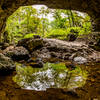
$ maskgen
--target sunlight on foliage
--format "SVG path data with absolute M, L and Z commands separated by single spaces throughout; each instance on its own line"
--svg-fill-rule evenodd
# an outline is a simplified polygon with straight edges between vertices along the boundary
M 41 37 L 50 38 L 55 38 L 65 40 L 67 40 L 67 34 L 71 34 L 72 33 L 71 30 L 73 29 L 75 33 L 77 30 L 77 33 L 79 36 L 83 34 L 89 34 L 91 31 L 91 26 L 90 17 L 86 14 L 84 14 L 80 15 L 80 13 L 76 11 L 69 10 L 53 9 L 45 8 L 44 6 L 39 9 L 34 8 L 34 6 L 24 6 L 22 7 L 21 7 L 12 14 L 7 20 L 6 26 L 6 30 L 8 33 L 8 37 L 10 42 L 15 42 L 15 43 L 20 40 L 20 39 L 33 37 L 34 34 L 40 35 Z M 50 16 L 48 17 L 46 16 Z M 50 17 L 51 16 L 51 19 Z M 51 20 L 52 19 L 54 20 Z

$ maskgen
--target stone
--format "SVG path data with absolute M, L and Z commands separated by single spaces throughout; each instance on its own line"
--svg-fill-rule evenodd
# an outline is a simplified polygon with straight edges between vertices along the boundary
M 33 67 L 34 68 L 42 68 L 43 66 L 43 62 L 41 58 L 37 58 L 37 59 L 30 58 L 28 61 L 29 65 Z
M 17 61 L 24 60 L 28 60 L 29 58 L 29 54 L 28 50 L 21 46 L 18 47 L 10 46 L 4 50 L 3 53 L 4 54 L 9 57 L 13 59 L 11 60 Z
M 78 55 L 76 54 L 78 53 L 73 53 L 69 58 L 71 60 Z
M 9 45 L 8 43 L 0 43 L 0 49 L 2 50 L 6 49 Z
M 34 39 L 39 39 L 42 38 L 38 35 L 34 35 Z
M 37 54 L 38 59 L 39 58 L 46 59 L 50 59 L 51 57 L 50 53 L 48 52 L 46 53 L 40 52 L 40 54 Z
M 76 57 L 75 56 L 74 61 L 79 64 L 83 64 L 87 62 L 87 59 L 83 57 L 79 56 L 80 57 Z
M 19 41 L 18 42 L 17 46 L 22 46 L 26 48 L 29 52 L 33 52 L 33 51 L 38 49 L 42 47 L 43 47 L 43 40 L 40 38 L 35 38 L 37 39 L 31 38 L 26 38 L 28 39 L 23 39 Z
M 0 75 L 5 75 L 9 74 L 13 71 L 15 70 L 15 65 L 13 61 L 8 57 L 7 57 L 1 53 L 0 54 Z
M 46 47 L 42 47 L 42 48 L 32 52 L 32 57 L 44 59 L 50 59 L 51 57 L 51 53 L 50 55 L 51 51 L 50 53 Z
M 77 39 L 77 35 L 73 34 L 69 34 L 67 35 L 68 41 L 75 41 Z
M 50 53 L 51 57 L 57 57 L 58 56 L 57 53 L 53 52 Z

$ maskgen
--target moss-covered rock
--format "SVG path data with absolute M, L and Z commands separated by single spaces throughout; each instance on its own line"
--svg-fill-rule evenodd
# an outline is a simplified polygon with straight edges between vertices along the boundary
M 18 46 L 22 46 L 26 48 L 29 52 L 31 52 L 42 47 L 43 45 L 43 40 L 40 38 L 35 38 L 37 39 L 31 38 L 26 38 L 28 39 L 23 39 L 19 41 L 18 42 Z

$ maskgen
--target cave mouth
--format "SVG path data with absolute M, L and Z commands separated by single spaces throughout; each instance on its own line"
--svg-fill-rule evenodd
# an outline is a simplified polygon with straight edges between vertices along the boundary
M 100 23 L 100 17 L 99 19 L 100 12 L 99 7 L 100 9 L 99 1 L 94 0 L 87 2 L 89 1 L 77 0 L 78 1 L 72 0 L 66 0 L 68 1 L 62 0 L 63 1 L 57 0 L 49 0 L 51 1 L 47 0 L 46 1 L 44 0 L 33 0 L 35 1 L 29 0 L 25 1 L 25 0 L 22 1 L 18 0 L 16 1 L 8 0 L 6 1 L 2 1 L 0 4 L 0 24 L 1 22 L 0 27 L 0 40 L 2 40 L 4 31 L 5 31 L 6 23 L 7 18 L 21 6 L 25 6 L 38 4 L 42 4 L 46 5 L 50 8 L 55 9 L 69 9 L 83 12 L 87 13 L 91 18 L 92 26 L 92 31 L 96 32 L 100 32 L 100 26 L 99 21 Z
M 34 5 L 30 6 L 23 6 L 17 9 L 12 15 L 8 17 L 6 24 L 6 26 L 5 31 L 3 36 L 4 38 L 4 42 L 9 42 L 7 41 L 14 42 L 21 40 L 19 39 L 26 38 L 30 38 L 36 35 L 38 35 L 44 38 L 53 38 L 57 39 L 73 41 L 76 40 L 77 37 L 83 34 L 87 34 L 91 33 L 91 24 L 90 17 L 85 13 L 84 13 L 77 11 L 71 10 L 55 9 L 51 9 L 44 5 Z M 8 37 L 9 39 L 6 38 Z M 10 36 L 7 36 L 8 35 Z
M 100 85 L 98 81 L 100 77 L 99 78 L 100 72 L 97 70 L 99 70 L 100 60 L 100 52 L 94 51 L 96 50 L 89 48 L 92 47 L 93 49 L 95 44 L 96 48 L 100 47 L 100 35 L 99 33 L 97 39 L 95 34 L 100 32 L 99 16 L 99 12 L 98 8 L 100 8 L 98 4 L 92 2 L 96 0 L 88 1 L 88 2 L 80 0 L 72 0 L 73 2 L 72 1 L 69 7 L 69 0 L 65 2 L 65 0 L 64 1 L 54 0 L 40 0 L 31 2 L 31 0 L 25 1 L 26 2 L 19 0 L 11 2 L 13 0 L 8 0 L 4 1 L 2 0 L 2 3 L 0 3 L 1 7 L 0 8 L 0 38 L 1 36 L 0 41 L 2 39 L 5 42 L 12 42 L 10 47 L 6 43 L 6 46 L 10 49 L 6 49 L 4 53 L 12 59 L 13 57 L 18 60 L 20 58 L 24 60 L 18 62 L 22 63 L 21 64 L 19 68 L 18 76 L 14 76 L 18 78 L 20 78 L 22 83 L 25 78 L 23 74 L 27 74 L 28 75 L 24 75 L 30 79 L 28 80 L 26 79 L 25 81 L 31 81 L 32 83 L 32 78 L 34 78 L 32 75 L 33 73 L 31 69 L 35 69 L 34 66 L 37 67 L 35 66 L 41 67 L 41 63 L 42 64 L 48 60 L 50 62 L 55 62 L 56 64 L 63 61 L 66 61 L 67 64 L 66 64 L 69 69 L 75 65 L 76 66 L 81 64 L 85 64 L 86 65 L 81 68 L 84 68 L 76 73 L 83 74 L 83 70 L 85 67 L 89 74 L 88 79 L 84 80 L 86 81 L 85 85 L 81 88 L 77 88 L 76 91 L 60 91 L 61 95 L 59 95 L 59 91 L 54 89 L 51 90 L 54 92 L 50 92 L 47 88 L 47 92 L 42 93 L 38 92 L 37 95 L 35 91 L 27 91 L 23 89 L 20 89 L 20 87 L 15 85 L 17 84 L 12 81 L 12 75 L 2 78 L 1 79 L 1 91 L 2 89 L 0 98 L 1 97 L 9 99 L 9 98 L 13 99 L 17 98 L 18 100 L 19 98 L 23 99 L 23 98 L 31 100 L 33 96 L 34 99 L 38 98 L 39 100 L 42 98 L 43 100 L 48 98 L 48 100 L 50 96 L 53 100 L 60 99 L 66 99 L 68 94 L 68 100 L 71 96 L 73 99 L 78 96 L 80 100 L 83 98 L 84 100 L 91 99 L 98 99 L 100 98 L 99 93 L 100 89 Z M 85 43 L 79 41 L 72 43 L 74 42 L 62 42 L 56 39 L 45 39 L 41 42 L 42 39 L 38 36 L 33 37 L 33 35 L 29 34 L 24 38 L 27 38 L 28 36 L 28 40 L 26 39 L 21 39 L 24 41 L 19 42 L 19 46 L 24 46 L 20 48 L 17 44 L 17 48 L 16 45 L 17 41 L 13 38 L 17 38 L 19 39 L 23 37 L 25 30 L 22 34 L 23 34 L 22 36 L 19 30 L 20 29 L 19 24 L 20 23 L 16 23 L 16 32 L 19 32 L 20 34 L 18 36 L 13 36 L 15 31 L 10 32 L 11 37 L 9 38 L 9 35 L 7 35 L 7 31 L 5 31 L 5 26 L 7 30 L 6 22 L 9 16 L 16 10 L 21 6 L 32 5 L 37 3 L 42 4 L 46 4 L 49 8 L 70 9 L 85 12 L 91 17 L 92 24 L 92 28 L 94 32 L 94 35 L 87 38 L 86 34 L 85 37 L 86 38 L 80 37 L 81 41 L 82 39 L 83 38 L 83 41 L 88 40 L 87 42 Z M 65 38 L 64 34 L 63 30 L 56 30 L 58 34 L 58 32 L 63 33 L 62 37 Z M 24 28 L 25 27 L 24 22 L 28 18 L 24 19 L 21 24 Z M 12 27 L 13 25 L 12 23 L 17 21 L 14 16 L 11 25 Z M 27 67 L 25 66 L 28 62 L 33 68 L 30 68 L 30 66 Z M 29 25 L 30 29 L 33 33 L 34 30 L 32 30 L 33 25 Z M 44 59 L 40 60 L 36 61 L 38 60 L 33 57 L 41 58 L 40 57 Z M 27 88 L 30 89 L 31 85 L 26 82 L 25 84 L 30 87 Z M 74 33 L 78 33 L 72 29 L 71 32 Z M 34 26 L 38 23 L 34 20 Z M 26 64 L 26 62 L 26 56 L 28 56 L 28 59 Z M 30 23 L 32 21 L 28 21 L 26 25 Z M 30 30 L 27 30 L 27 25 L 26 28 L 26 33 Z M 62 74 L 58 75 L 58 76 L 62 77 Z M 75 62 L 73 66 L 72 61 Z M 95 41 L 93 40 L 92 42 L 92 38 L 96 40 Z M 36 18 L 38 20 L 40 20 L 40 18 Z M 59 25 L 57 24 L 59 28 L 61 26 Z M 37 29 L 37 27 L 34 27 L 34 29 Z M 48 43 L 43 45 L 42 43 Z M 38 49 L 37 51 L 37 47 L 41 47 Z M 62 21 L 65 22 L 64 18 Z M 88 41 L 90 41 L 89 44 L 88 46 Z M 61 22 L 60 25 L 63 26 Z M 42 29 L 41 33 L 44 31 Z M 20 73 L 19 75 L 20 71 L 22 71 L 21 74 Z M 15 71 L 14 75 L 17 73 Z M 36 74 L 38 78 L 38 73 Z M 52 31 L 54 32 L 53 35 L 56 31 Z M 33 17 L 35 18 L 36 17 L 32 16 L 30 16 Z M 42 34 L 43 38 L 44 34 Z M 32 37 L 32 39 L 29 38 L 30 37 Z M 57 71 L 59 68 L 58 69 L 55 68 Z M 44 29 L 43 27 L 40 28 Z M 11 39 L 12 40 L 8 40 L 8 39 Z M 46 95 L 46 98 L 45 97 L 44 95 Z M 36 41 L 33 40 L 37 39 L 36 40 Z M 87 62 L 90 61 L 90 63 Z M 61 65 L 60 68 L 62 68 Z M 87 76 L 86 73 L 85 76 Z M 22 75 L 22 77 L 19 76 Z M 80 77 L 77 78 L 80 79 Z M 15 81 L 17 81 L 16 78 Z M 20 83 L 21 82 L 17 83 L 20 84 Z M 18 93 L 18 95 L 15 94 Z M 39 31 L 34 31 L 37 32 Z M 26 43 L 27 40 L 28 42 Z M 97 44 L 95 43 L 98 42 Z M 29 52 L 26 51 L 31 51 Z M 22 70 L 19 69 L 21 68 Z M 78 72 L 80 71 L 81 73 Z M 32 77 L 29 76 L 31 75 Z

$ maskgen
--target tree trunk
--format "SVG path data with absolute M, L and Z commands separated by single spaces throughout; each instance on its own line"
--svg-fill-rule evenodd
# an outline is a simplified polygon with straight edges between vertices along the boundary
M 72 26 L 74 27 L 75 26 L 73 13 L 71 12 L 73 11 L 69 10 L 70 12 L 71 17 L 72 21 Z
M 67 13 L 69 22 L 70 28 L 71 26 L 71 22 L 70 18 L 69 9 Z
M 2 42 L 2 38 L 4 37 L 2 37 L 5 30 L 6 24 L 6 18 L 4 18 L 2 19 L 1 17 L 0 22 L 0 42 Z
M 8 32 L 6 30 L 3 34 L 3 42 L 5 43 L 9 43 L 9 41 Z

